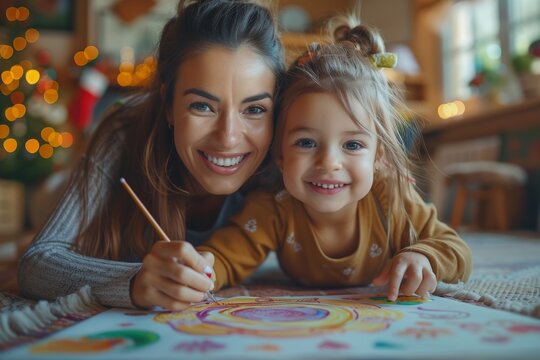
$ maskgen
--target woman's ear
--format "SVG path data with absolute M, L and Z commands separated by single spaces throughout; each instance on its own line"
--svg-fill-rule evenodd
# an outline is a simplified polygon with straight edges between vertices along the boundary
M 174 120 L 171 113 L 171 109 L 167 108 L 165 111 L 166 119 L 169 128 L 172 129 L 174 126 Z M 160 87 L 160 95 L 164 102 L 165 102 L 166 94 L 166 87 L 163 83 Z
M 283 160 L 280 156 L 279 158 L 275 160 L 275 163 L 280 172 L 283 172 Z

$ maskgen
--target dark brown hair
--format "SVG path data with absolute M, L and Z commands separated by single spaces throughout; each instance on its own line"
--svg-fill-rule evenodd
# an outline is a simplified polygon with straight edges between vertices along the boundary
M 185 216 L 187 201 L 186 193 L 182 190 L 187 172 L 175 149 L 172 131 L 168 127 L 166 113 L 171 108 L 178 67 L 189 57 L 212 46 L 222 46 L 233 49 L 246 45 L 261 57 L 278 78 L 283 68 L 283 54 L 274 18 L 270 9 L 253 2 L 236 0 L 185 0 L 179 2 L 177 15 L 168 21 L 163 30 L 157 51 L 157 70 L 150 86 L 131 98 L 104 118 L 90 141 L 87 153 L 72 181 L 80 193 L 82 206 L 82 223 L 76 244 L 77 250 L 86 255 L 117 260 L 141 259 L 158 239 L 154 232 L 148 230 L 148 224 L 127 194 L 119 185 L 119 177 L 124 176 L 171 239 L 185 239 Z M 103 169 L 96 165 L 109 155 L 110 147 L 121 148 L 117 158 L 110 161 L 118 167 Z M 92 179 L 86 178 L 90 173 L 94 174 Z M 89 199 L 92 193 L 97 197 Z

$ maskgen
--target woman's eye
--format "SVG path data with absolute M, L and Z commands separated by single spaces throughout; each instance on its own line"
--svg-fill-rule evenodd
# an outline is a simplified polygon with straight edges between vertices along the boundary
M 248 108 L 243 112 L 249 115 L 257 115 L 265 113 L 267 111 L 264 107 L 260 106 L 252 106 Z
M 343 146 L 343 148 L 347 150 L 354 151 L 360 150 L 365 147 L 358 141 L 347 141 Z
M 314 141 L 311 139 L 306 138 L 302 138 L 302 139 L 297 140 L 294 144 L 299 147 L 304 148 L 314 148 L 316 145 L 315 141 Z
M 200 112 L 212 112 L 213 110 L 209 104 L 202 102 L 195 102 L 190 104 L 190 109 Z

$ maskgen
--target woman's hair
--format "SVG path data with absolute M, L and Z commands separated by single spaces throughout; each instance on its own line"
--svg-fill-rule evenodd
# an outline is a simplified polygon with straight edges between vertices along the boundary
M 384 177 L 390 191 L 388 201 L 387 215 L 398 213 L 406 214 L 403 199 L 410 196 L 411 165 L 400 132 L 407 124 L 402 112 L 405 108 L 399 92 L 387 79 L 376 61 L 384 55 L 391 58 L 392 54 L 386 54 L 382 38 L 376 31 L 360 24 L 354 17 L 334 18 L 330 30 L 330 42 L 323 44 L 311 44 L 309 50 L 298 58 L 289 69 L 284 78 L 280 92 L 280 98 L 277 106 L 278 120 L 272 152 L 275 159 L 281 159 L 283 134 L 288 110 L 298 97 L 304 94 L 322 92 L 335 94 L 351 117 L 357 124 L 376 136 L 377 140 L 375 181 Z M 353 109 L 352 103 L 359 103 L 364 110 L 374 126 L 374 131 L 364 126 Z
M 85 255 L 118 260 L 127 260 L 143 257 L 158 238 L 154 231 L 148 231 L 148 223 L 124 190 L 120 186 L 119 177 L 124 176 L 171 239 L 185 239 L 185 213 L 188 199 L 186 192 L 182 190 L 188 172 L 176 152 L 172 131 L 168 126 L 166 115 L 172 106 L 175 84 L 177 80 L 179 66 L 188 58 L 213 46 L 221 46 L 232 49 L 247 46 L 261 57 L 279 79 L 283 69 L 283 56 L 274 16 L 270 8 L 254 2 L 236 0 L 180 0 L 177 15 L 168 21 L 163 29 L 157 51 L 157 68 L 150 86 L 131 98 L 124 104 L 104 118 L 89 144 L 88 151 L 72 181 L 79 190 L 82 201 L 82 224 L 76 244 L 79 251 Z M 101 170 L 96 164 L 108 156 L 108 149 L 120 141 L 122 149 L 115 164 L 118 168 Z M 92 172 L 96 174 L 98 184 L 114 183 L 106 189 L 98 189 L 98 199 L 89 199 L 90 187 L 94 186 L 86 176 Z M 90 202 L 99 205 L 95 210 Z M 218 58 L 215 66 L 219 66 Z

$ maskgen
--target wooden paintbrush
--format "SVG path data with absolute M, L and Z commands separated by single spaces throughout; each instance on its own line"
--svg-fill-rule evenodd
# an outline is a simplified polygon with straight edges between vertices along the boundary
M 120 180 L 121 184 L 131 197 L 155 230 L 158 234 L 164 241 L 171 242 L 171 240 L 153 217 L 148 210 L 129 185 L 126 180 L 122 177 Z M 208 297 L 214 302 L 217 303 L 217 301 L 214 295 L 212 289 L 207 292 Z M 212 280 L 212 273 L 211 269 L 207 265 L 207 269 L 204 270 L 205 275 Z

